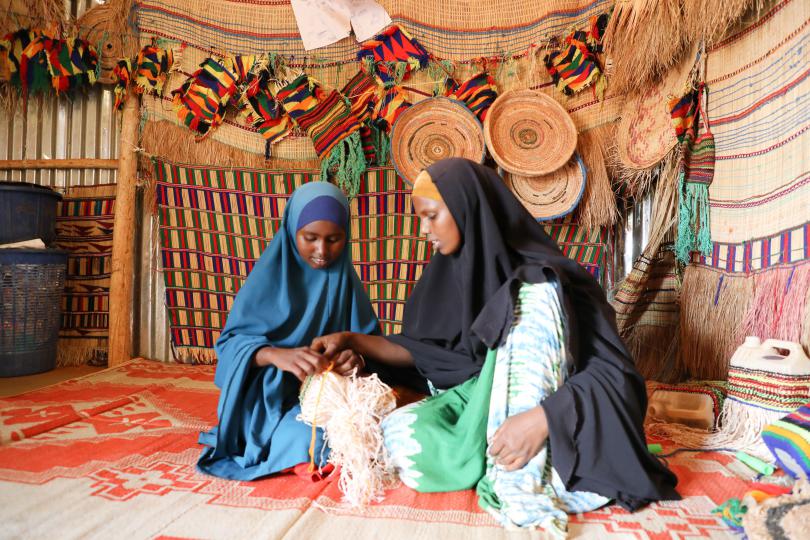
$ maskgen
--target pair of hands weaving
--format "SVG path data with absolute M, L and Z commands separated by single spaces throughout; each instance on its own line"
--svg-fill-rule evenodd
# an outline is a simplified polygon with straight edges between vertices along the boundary
M 269 348 L 261 349 L 257 355 L 257 364 L 262 365 L 274 365 L 280 369 L 291 372 L 302 381 L 308 376 L 316 374 L 326 369 L 330 362 L 335 361 L 333 371 L 342 375 L 347 375 L 356 368 L 361 369 L 366 367 L 362 355 L 351 349 L 353 333 L 341 332 L 316 338 L 309 347 L 301 347 L 293 349 L 277 349 Z M 548 437 L 548 425 L 545 412 L 541 405 L 527 411 L 508 417 L 488 441 L 488 454 L 494 458 L 496 463 L 508 471 L 520 469 L 541 450 Z M 271 356 L 267 363 L 262 363 L 262 357 L 266 355 Z
M 273 365 L 279 369 L 291 373 L 302 382 L 309 376 L 323 372 L 333 363 L 332 371 L 340 375 L 347 376 L 355 370 L 361 370 L 366 366 L 362 356 L 349 349 L 345 349 L 336 353 L 327 354 L 321 349 L 310 346 L 304 346 L 295 348 L 285 348 L 263 347 L 256 353 L 255 360 L 256 366 L 264 366 Z

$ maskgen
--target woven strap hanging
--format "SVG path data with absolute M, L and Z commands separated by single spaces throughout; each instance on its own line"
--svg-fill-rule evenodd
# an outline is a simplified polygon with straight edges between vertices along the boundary
M 708 118 L 702 103 L 707 94 L 705 84 L 701 83 L 698 88 L 696 98 L 696 116 L 694 126 L 695 138 L 687 136 L 684 142 L 683 168 L 679 188 L 680 195 L 678 231 L 676 245 L 676 256 L 680 262 L 686 264 L 692 251 L 698 251 L 706 255 L 711 253 L 712 247 L 710 227 L 709 188 L 714 176 L 715 158 L 715 143 Z M 701 130 L 701 123 L 705 125 L 705 129 Z

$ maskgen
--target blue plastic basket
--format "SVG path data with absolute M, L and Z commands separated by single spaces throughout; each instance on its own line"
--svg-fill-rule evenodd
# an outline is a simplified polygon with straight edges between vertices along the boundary
M 67 252 L 62 250 L 12 249 L 0 249 L 0 377 L 20 376 L 47 371 L 55 368 L 57 340 L 60 326 L 61 300 L 64 288 L 67 266 Z
M 49 188 L 28 183 L 14 182 L 0 182 L 0 244 L 10 243 L 38 238 L 42 239 L 46 245 L 51 245 L 56 238 L 55 227 L 57 204 L 62 198 L 61 194 Z

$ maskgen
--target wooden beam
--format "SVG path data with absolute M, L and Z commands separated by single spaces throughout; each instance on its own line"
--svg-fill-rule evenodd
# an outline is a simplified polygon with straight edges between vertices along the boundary
M 139 126 L 139 97 L 133 92 L 129 92 L 122 113 L 120 143 L 120 156 L 117 175 L 117 183 L 115 203 L 109 303 L 109 349 L 108 364 L 112 367 L 129 361 L 132 357 L 133 284 L 134 276 L 134 255 L 135 211 L 137 171 L 137 158 L 135 150 L 138 146 Z
M 89 159 L 44 159 L 22 160 L 0 160 L 0 170 L 19 169 L 19 170 L 26 169 L 115 169 L 119 168 L 119 159 Z

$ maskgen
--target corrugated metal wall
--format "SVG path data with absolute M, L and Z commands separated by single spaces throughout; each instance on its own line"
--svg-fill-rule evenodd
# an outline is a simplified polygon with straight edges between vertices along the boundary
M 118 158 L 119 115 L 112 110 L 113 98 L 112 87 L 94 88 L 71 99 L 51 97 L 30 99 L 25 113 L 18 107 L 12 115 L 0 110 L 0 160 L 21 159 Z M 134 349 L 134 354 L 163 361 L 171 360 L 171 353 L 163 278 L 159 272 L 159 250 L 156 219 L 151 213 L 151 204 L 145 203 L 141 195 L 138 213 L 140 217 L 136 240 L 136 266 Z M 613 281 L 618 282 L 630 268 L 648 239 L 652 201 L 646 199 L 627 211 L 624 224 L 615 231 L 616 248 L 613 264 Z M 71 186 L 115 183 L 116 170 L 18 170 L 0 172 L 0 180 L 26 181 L 61 189 Z M 71 0 L 72 15 L 77 16 L 100 2 L 92 0 Z

